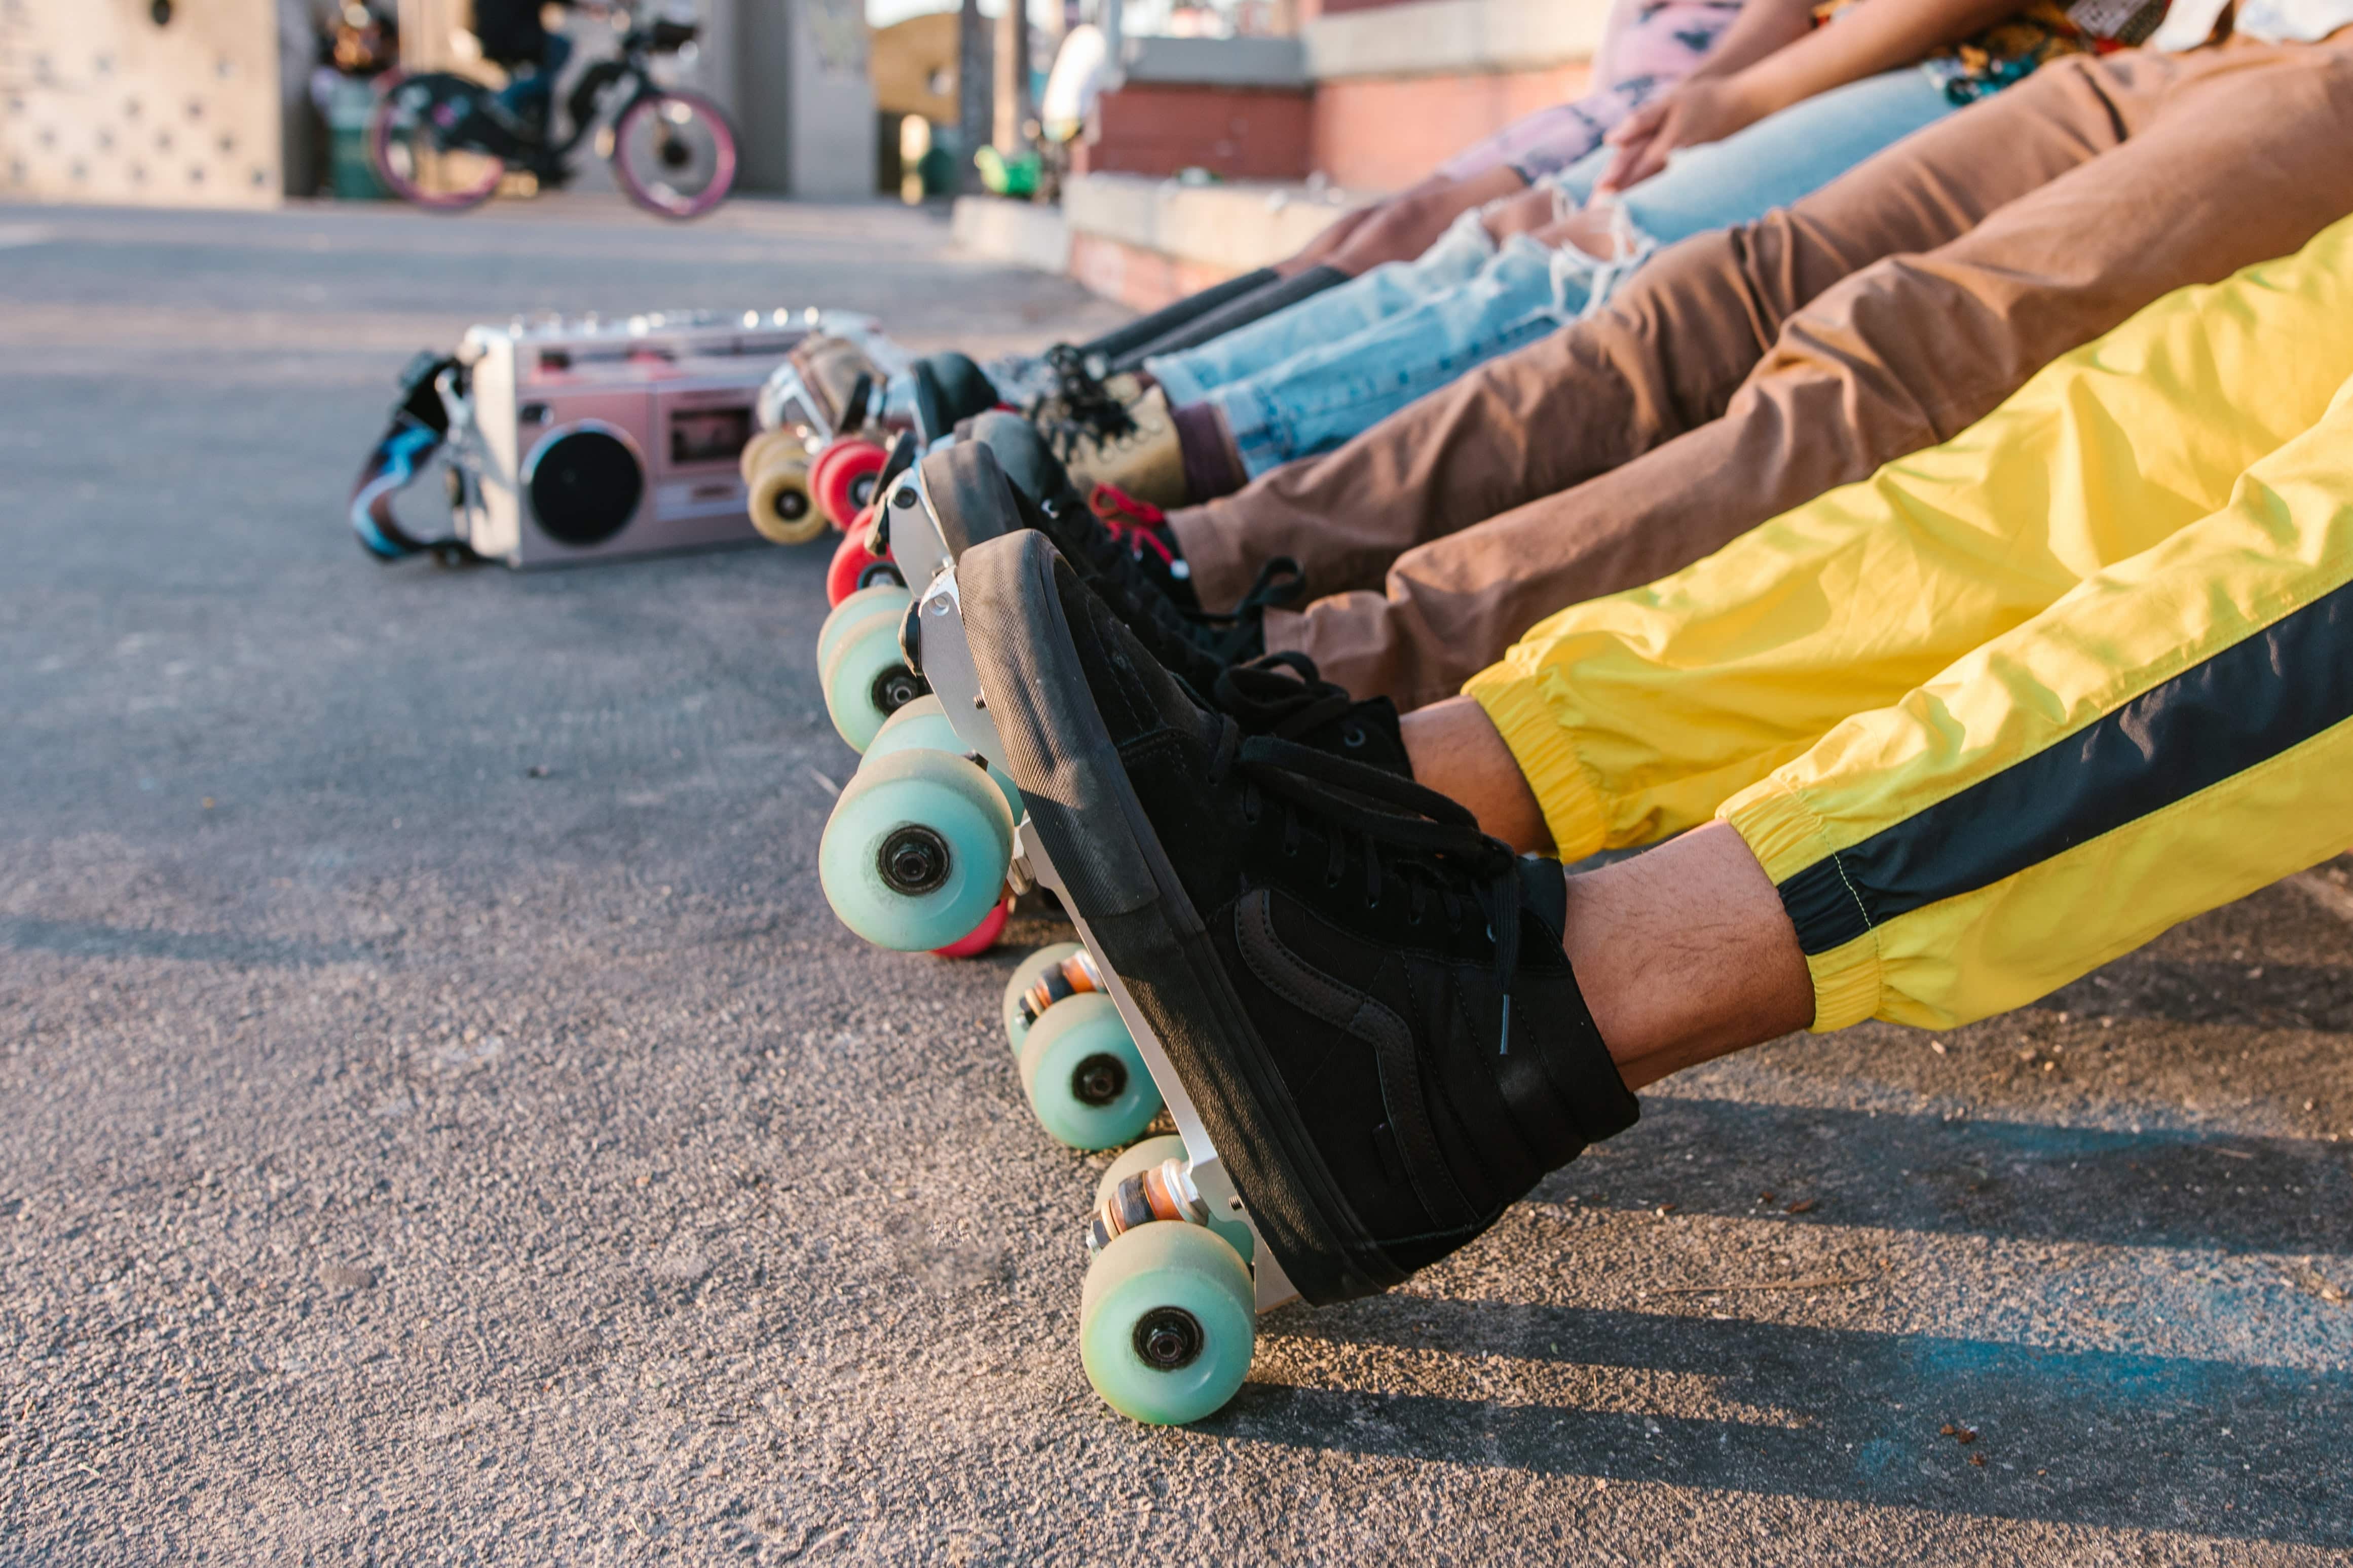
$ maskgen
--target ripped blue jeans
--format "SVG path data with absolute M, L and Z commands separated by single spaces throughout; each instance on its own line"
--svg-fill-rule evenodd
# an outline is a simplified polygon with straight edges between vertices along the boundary
M 1661 173 L 1617 197 L 1618 258 L 1601 261 L 1572 247 L 1548 247 L 1522 234 L 1493 248 L 1467 278 L 1458 272 L 1465 236 L 1451 230 L 1434 252 L 1454 244 L 1448 267 L 1430 268 L 1430 287 L 1415 289 L 1414 262 L 1375 288 L 1379 268 L 1198 350 L 1146 363 L 1174 404 L 1207 402 L 1219 408 L 1251 478 L 1292 459 L 1334 449 L 1387 416 L 1477 367 L 1595 311 L 1652 250 L 1687 237 L 1746 222 L 1804 196 L 1904 137 L 1957 110 L 1926 69 L 1907 67 L 1819 95 L 1715 143 L 1677 152 Z M 1614 153 L 1607 148 L 1552 177 L 1566 206 L 1584 204 Z M 1264 357 L 1274 347 L 1291 351 L 1279 360 Z

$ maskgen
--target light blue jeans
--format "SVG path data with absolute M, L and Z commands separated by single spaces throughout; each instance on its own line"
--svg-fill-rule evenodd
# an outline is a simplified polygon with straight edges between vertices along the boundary
M 1348 337 L 1475 278 L 1497 250 L 1473 211 L 1462 215 L 1418 259 L 1387 263 L 1196 348 L 1145 361 L 1145 367 L 1165 388 L 1173 405 L 1201 403 L 1211 390 L 1271 369 L 1299 354 Z
M 1219 408 L 1251 478 L 1292 459 L 1335 448 L 1380 419 L 1491 359 L 1514 351 L 1598 309 L 1627 274 L 1657 247 L 1746 221 L 1798 199 L 1956 107 L 1923 68 L 1905 68 L 1819 95 L 1719 142 L 1675 153 L 1663 171 L 1618 196 L 1626 258 L 1605 264 L 1574 247 L 1548 248 L 1522 234 L 1495 248 L 1471 277 L 1451 276 L 1476 245 L 1453 230 L 1432 251 L 1453 250 L 1422 284 L 1419 260 L 1377 283 L 1382 268 L 1200 349 L 1146 362 L 1174 404 L 1209 402 Z M 1562 172 L 1555 181 L 1571 203 L 1584 203 L 1614 153 L 1607 149 Z

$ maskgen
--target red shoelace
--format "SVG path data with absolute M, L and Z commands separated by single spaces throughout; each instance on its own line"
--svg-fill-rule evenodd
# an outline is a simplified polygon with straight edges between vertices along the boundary
M 1175 567 L 1176 552 L 1163 535 L 1166 520 L 1162 509 L 1135 499 L 1114 486 L 1098 482 L 1089 498 L 1089 507 L 1104 528 L 1131 555 L 1140 559 L 1146 550 L 1155 554 L 1166 567 Z

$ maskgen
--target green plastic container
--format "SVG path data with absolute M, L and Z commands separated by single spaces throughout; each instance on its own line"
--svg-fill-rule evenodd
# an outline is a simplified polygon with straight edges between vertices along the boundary
M 325 117 L 330 134 L 329 181 L 335 197 L 349 200 L 385 200 L 389 196 L 374 166 L 369 142 L 369 127 L 378 96 L 371 81 L 347 78 L 337 84 L 327 99 Z

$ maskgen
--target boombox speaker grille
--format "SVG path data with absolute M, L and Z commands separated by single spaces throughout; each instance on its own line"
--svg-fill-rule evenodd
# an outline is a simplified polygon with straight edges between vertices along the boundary
M 597 421 L 586 421 L 550 434 L 534 447 L 522 478 L 532 512 L 540 529 L 558 542 L 579 548 L 600 543 L 619 532 L 633 518 L 645 494 L 645 468 L 635 445 L 623 431 Z

